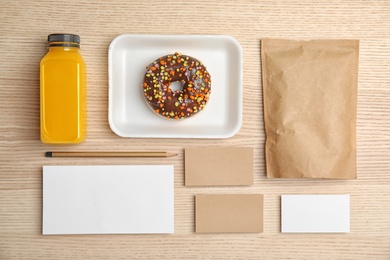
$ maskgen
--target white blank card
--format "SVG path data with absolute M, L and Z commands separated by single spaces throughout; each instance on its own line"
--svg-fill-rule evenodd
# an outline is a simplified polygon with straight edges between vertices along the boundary
M 136 234 L 159 233 L 174 233 L 174 167 L 167 165 L 138 165 L 136 166 L 43 166 L 43 234 L 121 234 L 132 233 Z
M 281 232 L 286 233 L 342 233 L 350 231 L 350 195 L 282 195 L 281 200 L 282 228 Z

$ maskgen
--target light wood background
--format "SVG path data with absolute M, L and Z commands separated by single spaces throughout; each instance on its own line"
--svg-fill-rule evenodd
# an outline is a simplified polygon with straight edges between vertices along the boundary
M 277 0 L 255 1 L 244 0 L 228 1 L 138 1 L 76 0 L 58 1 L 1 0 L 0 5 L 0 239 L 0 259 L 390 259 L 390 15 L 390 1 L 338 1 Z M 108 126 L 108 45 L 115 36 L 126 33 L 153 34 L 224 34 L 233 36 L 241 43 L 244 53 L 244 107 L 242 128 L 236 136 L 222 140 L 210 139 L 126 139 L 116 136 Z M 357 128 L 358 179 L 348 181 L 326 180 L 268 180 L 265 176 L 261 73 L 260 68 L 260 39 L 266 37 L 301 39 L 345 38 L 360 39 L 360 53 Z M 42 236 L 42 165 L 104 164 L 175 164 L 175 235 L 88 235 Z M 88 138 L 85 143 L 74 146 L 51 146 L 42 144 L 39 139 L 39 62 L 46 52 L 46 36 L 54 32 L 68 32 L 80 34 L 82 42 L 82 53 L 88 67 Z M 196 146 L 245 146 L 254 148 L 254 185 L 250 187 L 218 188 L 184 188 L 183 148 Z M 347 234 L 280 234 L 280 195 L 290 193 L 351 193 L 351 232 Z M 264 193 L 264 234 L 216 234 L 200 235 L 194 233 L 194 195 L 201 193 Z M 44 157 L 44 152 L 50 150 L 107 150 L 116 151 L 139 150 L 169 150 L 180 153 L 178 157 L 166 159 L 49 159 Z

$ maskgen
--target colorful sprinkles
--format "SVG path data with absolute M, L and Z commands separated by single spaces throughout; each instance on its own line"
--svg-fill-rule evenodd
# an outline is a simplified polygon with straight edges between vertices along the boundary
M 177 52 L 170 54 L 159 58 L 147 66 L 142 88 L 147 102 L 154 112 L 168 119 L 182 119 L 190 117 L 204 109 L 209 99 L 211 92 L 211 79 L 210 75 L 203 64 L 199 61 L 189 56 Z M 178 82 L 182 85 L 182 89 L 173 91 L 170 87 L 173 82 Z

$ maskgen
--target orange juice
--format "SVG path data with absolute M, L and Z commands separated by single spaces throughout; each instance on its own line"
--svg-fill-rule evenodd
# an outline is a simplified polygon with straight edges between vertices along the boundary
M 42 143 L 65 144 L 79 143 L 85 140 L 86 134 L 86 68 L 82 57 L 79 52 L 80 37 L 72 34 L 52 34 L 48 36 L 49 47 L 48 52 L 41 61 L 40 66 L 40 118 L 41 139 Z

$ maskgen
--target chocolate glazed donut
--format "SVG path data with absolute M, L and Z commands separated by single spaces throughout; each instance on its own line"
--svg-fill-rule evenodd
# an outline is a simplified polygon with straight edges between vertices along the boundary
M 146 72 L 143 84 L 143 91 L 148 105 L 155 113 L 169 119 L 182 119 L 190 117 L 203 110 L 207 103 L 211 92 L 211 79 L 210 75 L 203 64 L 198 60 L 186 55 L 180 54 L 176 52 L 159 58 L 146 67 Z M 183 85 L 181 90 L 172 90 L 170 87 L 173 82 L 178 82 Z

